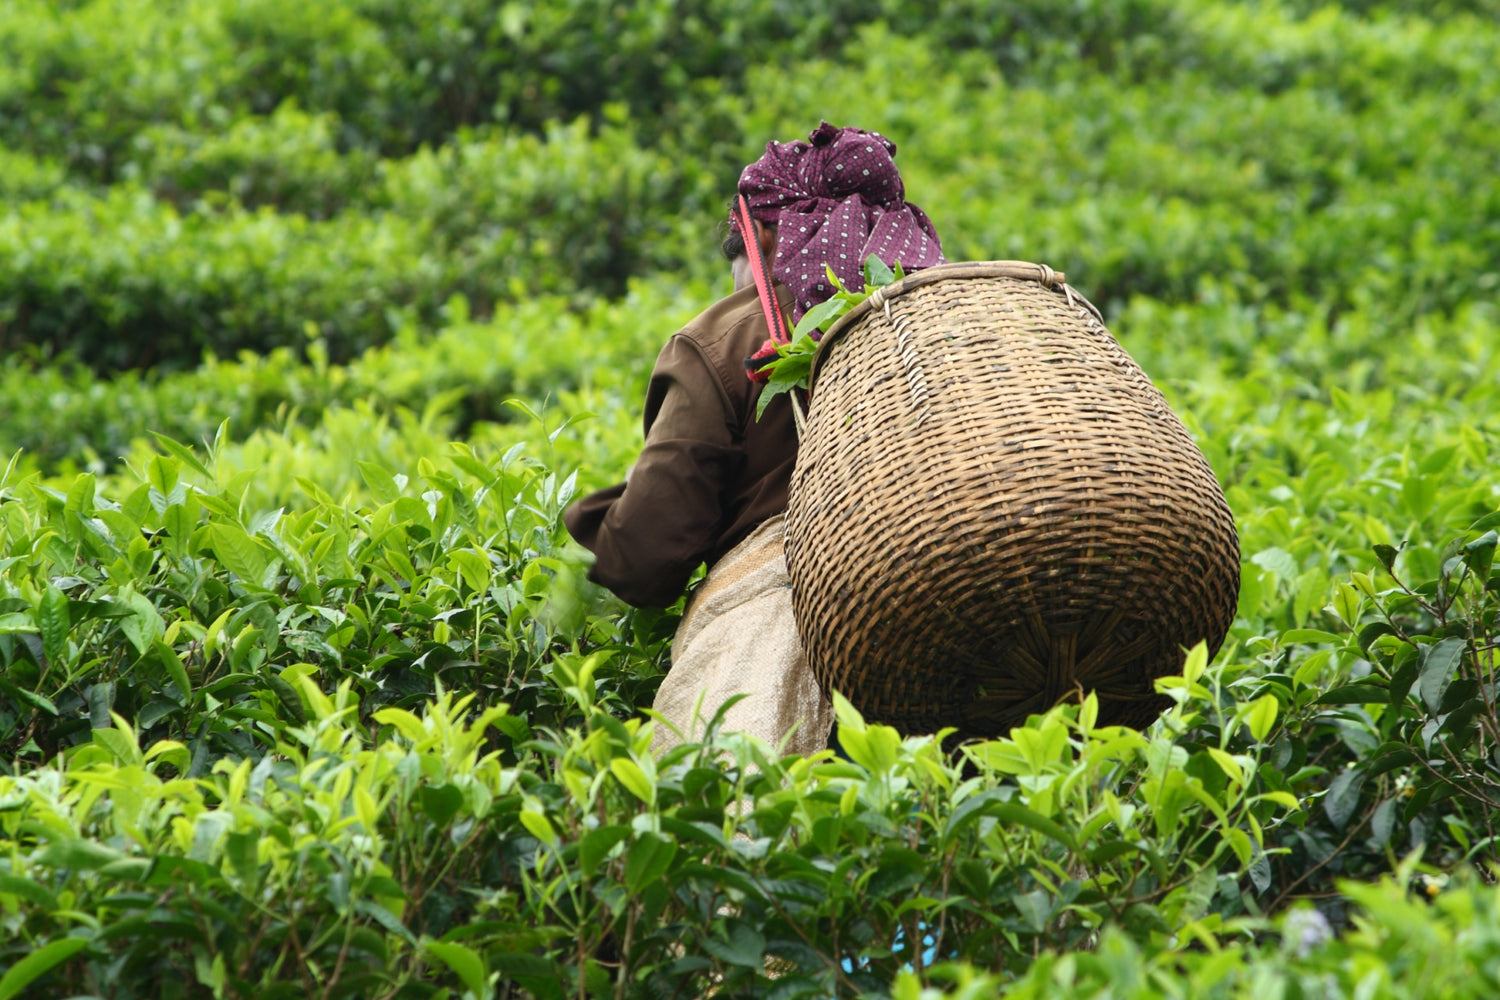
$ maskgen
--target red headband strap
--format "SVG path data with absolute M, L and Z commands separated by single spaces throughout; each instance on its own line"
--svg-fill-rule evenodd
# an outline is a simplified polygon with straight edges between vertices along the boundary
M 786 325 L 786 321 L 773 292 L 771 271 L 762 253 L 750 212 L 748 202 L 744 195 L 738 195 L 735 204 L 735 217 L 742 235 L 770 336 L 774 342 L 782 344 L 789 343 L 791 338 Z

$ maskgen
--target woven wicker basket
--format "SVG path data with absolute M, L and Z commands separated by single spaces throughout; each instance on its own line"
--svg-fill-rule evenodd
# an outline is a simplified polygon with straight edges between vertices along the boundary
M 1240 555 L 1232 515 L 1206 459 L 1157 389 L 1105 328 L 1097 311 L 1044 265 L 987 261 L 931 267 L 877 292 L 827 333 L 815 361 L 807 423 L 791 485 L 787 546 L 797 622 L 811 664 L 824 690 L 837 689 L 869 718 L 914 733 L 955 726 L 961 736 L 991 737 L 1083 689 L 1099 692 L 1102 721 L 1145 726 L 1164 705 L 1152 680 L 1181 668 L 1182 648 L 1203 640 L 1216 652 L 1235 614 Z

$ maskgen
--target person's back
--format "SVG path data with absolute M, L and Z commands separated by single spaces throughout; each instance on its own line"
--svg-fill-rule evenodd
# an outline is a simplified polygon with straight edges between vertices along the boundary
M 713 305 L 672 337 L 659 355 L 649 385 L 644 412 L 646 443 L 626 482 L 583 498 L 565 511 L 565 522 L 573 537 L 596 554 L 591 578 L 637 606 L 667 606 L 679 597 L 693 571 L 702 563 L 712 566 L 765 520 L 784 511 L 797 445 L 789 398 L 775 398 L 757 420 L 754 412 L 762 386 L 745 377 L 744 359 L 766 339 L 766 324 L 754 287 L 741 290 Z

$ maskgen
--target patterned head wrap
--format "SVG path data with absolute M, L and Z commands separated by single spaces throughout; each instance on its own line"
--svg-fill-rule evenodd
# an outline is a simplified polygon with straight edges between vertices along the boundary
M 831 297 L 835 290 L 825 278 L 825 262 L 847 288 L 863 288 L 863 262 L 873 253 L 890 266 L 899 261 L 907 272 L 944 263 L 939 239 L 926 213 L 905 201 L 904 186 L 893 160 L 897 146 L 879 133 L 852 128 L 838 128 L 824 121 L 809 137 L 810 142 L 768 142 L 764 156 L 744 169 L 738 184 L 739 193 L 747 198 L 752 216 L 763 223 L 778 225 L 777 251 L 771 270 L 795 295 L 791 317 L 794 325 L 810 307 Z

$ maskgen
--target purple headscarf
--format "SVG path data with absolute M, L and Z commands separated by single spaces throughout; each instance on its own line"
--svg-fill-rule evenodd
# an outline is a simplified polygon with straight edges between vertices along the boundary
M 904 186 L 893 160 L 897 145 L 876 132 L 836 127 L 824 121 L 809 137 L 810 142 L 768 142 L 765 155 L 744 169 L 737 188 L 748 200 L 752 216 L 765 224 L 778 224 L 777 252 L 771 270 L 793 293 L 792 323 L 796 323 L 810 307 L 834 295 L 823 268 L 827 263 L 847 288 L 863 288 L 863 262 L 873 253 L 890 266 L 898 261 L 907 272 L 944 263 L 939 238 L 925 213 L 905 201 Z

